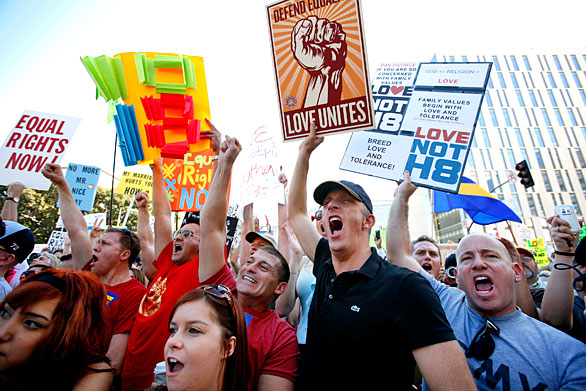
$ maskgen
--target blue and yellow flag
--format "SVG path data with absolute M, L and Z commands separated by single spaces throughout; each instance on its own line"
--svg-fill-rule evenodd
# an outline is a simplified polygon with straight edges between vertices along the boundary
M 453 194 L 440 191 L 434 189 L 434 213 L 446 212 L 458 208 L 463 208 L 473 221 L 477 224 L 486 225 L 508 220 L 521 223 L 522 222 L 518 215 L 505 204 L 486 191 L 473 181 L 463 176 L 458 194 Z

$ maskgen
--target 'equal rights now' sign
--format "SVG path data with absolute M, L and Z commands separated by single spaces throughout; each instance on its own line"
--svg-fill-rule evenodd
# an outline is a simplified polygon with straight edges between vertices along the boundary
M 81 119 L 52 114 L 29 111 L 25 111 L 9 134 L 0 151 L 0 183 L 5 185 L 17 181 L 23 183 L 28 189 L 48 190 L 50 186 L 50 181 L 42 176 L 41 170 L 46 163 L 54 163 L 59 164 L 73 135 L 80 123 Z

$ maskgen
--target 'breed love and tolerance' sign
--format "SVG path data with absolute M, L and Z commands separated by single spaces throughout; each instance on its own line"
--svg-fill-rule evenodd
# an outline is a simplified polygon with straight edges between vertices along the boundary
M 52 163 L 59 164 L 73 135 L 81 120 L 77 118 L 68 117 L 59 115 L 28 111 L 25 111 L 9 134 L 0 151 L 0 173 L 1 183 L 5 185 L 17 181 L 23 183 L 28 189 L 48 190 L 51 182 L 43 176 L 40 171 L 46 163 Z
M 404 171 L 409 171 L 413 182 L 417 185 L 454 193 L 458 192 L 475 127 L 491 67 L 491 63 L 437 63 L 407 64 L 383 64 L 378 68 L 372 87 L 375 108 L 376 130 L 353 134 L 339 168 L 346 170 L 398 181 L 402 180 Z

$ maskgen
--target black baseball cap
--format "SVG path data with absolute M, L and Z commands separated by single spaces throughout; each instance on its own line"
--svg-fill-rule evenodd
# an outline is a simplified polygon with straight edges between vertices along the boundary
M 373 213 L 373 209 L 371 200 L 367 194 L 361 186 L 352 182 L 344 180 L 339 181 L 328 181 L 324 182 L 318 186 L 315 190 L 313 195 L 314 199 L 318 204 L 322 205 L 325 198 L 330 192 L 337 189 L 341 189 L 345 190 L 351 194 L 354 198 L 364 203 L 370 213 Z

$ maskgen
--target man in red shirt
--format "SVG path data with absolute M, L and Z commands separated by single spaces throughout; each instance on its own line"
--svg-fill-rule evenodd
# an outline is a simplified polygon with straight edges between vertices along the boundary
M 155 262 L 147 257 L 142 258 L 144 271 L 151 283 L 140 304 L 131 333 L 122 373 L 122 389 L 143 391 L 153 383 L 153 370 L 158 362 L 164 361 L 164 346 L 169 336 L 168 325 L 172 309 L 177 300 L 185 293 L 199 286 L 198 272 L 200 236 L 199 219 L 196 215 L 192 215 L 177 232 L 172 232 L 171 208 L 164 183 L 161 160 L 152 165 L 153 175 L 153 211 L 155 219 L 154 248 Z M 219 149 L 220 134 L 213 130 L 209 136 L 212 141 L 212 148 L 216 154 Z M 216 163 L 214 159 L 212 169 L 214 173 Z
M 136 234 L 126 229 L 108 229 L 101 237 L 93 248 L 88 232 L 86 221 L 76 203 L 60 166 L 56 164 L 46 164 L 42 171 L 43 175 L 50 180 L 57 188 L 59 195 L 61 215 L 71 241 L 71 249 L 74 268 L 78 270 L 90 270 L 98 276 L 106 288 L 108 302 L 107 307 L 112 325 L 112 337 L 107 355 L 116 371 L 115 384 L 119 379 L 120 372 L 126 351 L 133 320 L 140 301 L 146 289 L 141 283 L 130 277 L 129 268 L 140 252 L 141 244 Z
M 221 148 L 217 170 L 211 185 L 202 213 L 199 276 L 201 284 L 222 284 L 237 292 L 237 297 L 243 307 L 247 321 L 248 349 L 252 375 L 248 386 L 249 390 L 293 390 L 297 367 L 297 359 L 298 347 L 296 335 L 292 327 L 274 311 L 270 310 L 269 305 L 280 295 L 286 291 L 290 273 L 287 262 L 279 252 L 272 246 L 261 247 L 244 261 L 236 279 L 226 264 L 224 249 L 225 237 L 225 222 L 227 206 L 226 196 L 232 167 L 241 147 L 237 140 L 227 136 Z

